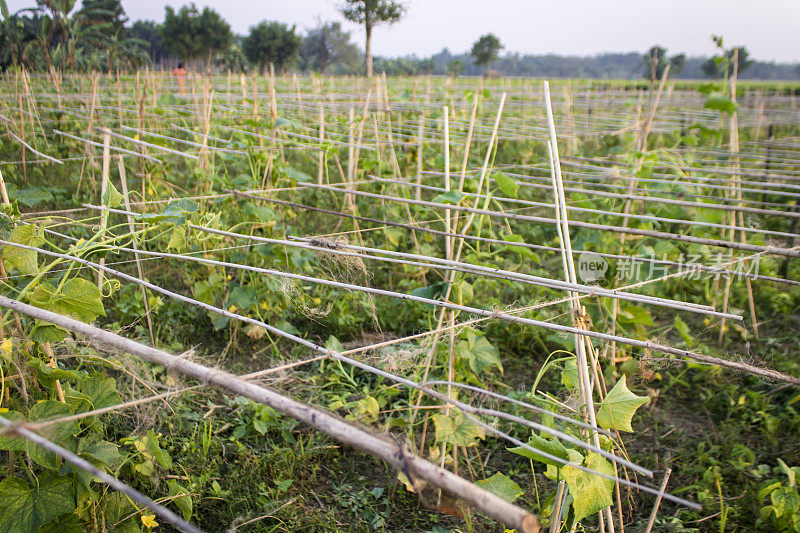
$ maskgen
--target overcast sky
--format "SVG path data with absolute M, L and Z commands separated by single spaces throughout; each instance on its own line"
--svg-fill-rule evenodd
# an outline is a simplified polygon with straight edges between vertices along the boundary
M 714 54 L 711 34 L 723 34 L 727 46 L 746 45 L 755 59 L 779 61 L 800 61 L 800 0 L 556 0 L 405 0 L 407 14 L 399 24 L 379 28 L 373 35 L 373 50 L 376 55 L 430 55 L 446 47 L 455 52 L 467 51 L 479 35 L 492 32 L 499 36 L 507 51 L 538 54 L 589 55 L 605 52 L 643 51 L 653 44 L 660 44 L 673 53 L 685 52 L 689 56 Z M 232 26 L 235 32 L 246 33 L 248 27 L 263 19 L 277 20 L 296 25 L 301 30 L 315 25 L 317 17 L 327 20 L 343 20 L 337 9 L 338 0 L 196 0 L 198 7 L 209 6 L 217 10 Z M 164 5 L 178 6 L 189 2 L 154 0 L 122 0 L 130 19 L 163 20 Z M 8 0 L 9 8 L 13 10 L 34 5 L 34 0 Z M 345 23 L 362 47 L 363 33 L 355 24 Z

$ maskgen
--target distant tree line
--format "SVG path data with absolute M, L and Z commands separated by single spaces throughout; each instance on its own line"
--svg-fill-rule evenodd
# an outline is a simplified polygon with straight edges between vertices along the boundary
M 84 0 L 79 10 L 76 0 L 36 0 L 35 6 L 10 13 L 5 0 L 0 0 L 0 70 L 20 65 L 35 70 L 63 69 L 78 70 L 129 70 L 148 65 L 158 68 L 170 68 L 182 61 L 195 71 L 226 71 L 243 72 L 268 69 L 271 64 L 278 71 L 320 72 L 327 74 L 356 74 L 384 72 L 390 75 L 488 75 L 658 80 L 669 66 L 671 78 L 719 78 L 731 73 L 734 54 L 738 59 L 738 76 L 744 79 L 797 79 L 800 75 L 800 66 L 795 64 L 754 61 L 743 46 L 727 49 L 725 55 L 712 58 L 687 57 L 683 54 L 670 55 L 662 46 L 653 46 L 645 53 L 608 53 L 585 57 L 499 53 L 505 48 L 496 35 L 489 33 L 478 38 L 469 52 L 453 53 L 446 49 L 429 57 L 371 57 L 373 30 L 379 25 L 396 23 L 405 15 L 406 6 L 393 0 L 344 0 L 340 7 L 344 19 L 363 26 L 366 36 L 363 50 L 352 42 L 350 32 L 344 30 L 341 23 L 318 20 L 304 31 L 281 22 L 264 20 L 252 25 L 246 35 L 234 35 L 228 22 L 216 11 L 207 7 L 199 9 L 192 3 L 178 8 L 166 7 L 163 21 L 136 20 L 130 24 L 120 0 Z

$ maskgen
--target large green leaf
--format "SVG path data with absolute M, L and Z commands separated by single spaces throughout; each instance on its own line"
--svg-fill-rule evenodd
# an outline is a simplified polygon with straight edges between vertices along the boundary
M 116 389 L 116 382 L 114 378 L 106 377 L 102 375 L 95 375 L 83 381 L 80 385 L 80 391 L 91 400 L 91 410 L 106 408 L 121 403 L 121 399 Z
M 707 109 L 711 109 L 730 114 L 732 114 L 736 112 L 738 105 L 725 95 L 717 94 L 708 97 L 703 107 Z
M 92 441 L 87 438 L 81 438 L 79 445 L 79 454 L 83 457 L 89 460 L 101 469 L 108 467 L 114 467 L 123 458 L 119 450 L 119 446 L 113 443 L 100 439 Z
M 631 424 L 633 416 L 638 408 L 647 402 L 649 398 L 637 396 L 628 389 L 626 383 L 626 376 L 623 375 L 601 403 L 596 418 L 598 425 L 606 429 L 615 429 L 629 432 L 633 431 Z
M 125 201 L 125 197 L 117 190 L 112 182 L 107 183 L 107 188 L 101 199 L 103 205 L 113 208 L 118 207 L 123 205 Z
M 30 293 L 28 298 L 32 305 L 74 318 L 84 322 L 91 322 L 101 315 L 105 316 L 105 311 L 101 299 L 101 294 L 96 284 L 81 278 L 73 278 L 64 283 L 60 290 L 48 282 L 39 283 Z
M 446 204 L 450 204 L 454 205 L 459 203 L 466 195 L 462 193 L 454 190 L 437 195 L 431 201 L 435 203 Z
M 177 225 L 181 225 L 185 224 L 188 217 L 199 210 L 198 204 L 186 199 L 172 200 L 161 214 L 153 213 L 146 213 L 134 215 L 136 219 L 144 222 L 151 223 L 169 222 Z
M 244 286 L 236 286 L 231 291 L 228 297 L 227 304 L 228 306 L 235 305 L 241 309 L 248 310 L 246 309 L 255 308 L 258 304 L 258 295 L 255 290 L 250 287 Z
M 513 502 L 523 494 L 524 490 L 516 483 L 502 473 L 498 472 L 489 478 L 484 480 L 477 481 L 476 484 L 509 502 Z
M 613 504 L 612 495 L 614 482 L 610 480 L 583 471 L 571 466 L 565 466 L 562 470 L 562 474 L 567 483 L 573 498 L 573 508 L 576 522 Z M 613 466 L 598 454 L 590 453 L 585 458 L 583 462 L 584 467 L 612 476 L 616 475 Z
M 474 290 L 472 285 L 465 280 L 461 279 L 453 283 L 452 286 L 451 293 L 455 302 L 461 305 L 468 305 L 472 300 L 474 296 Z
M 65 417 L 73 414 L 68 405 L 57 401 L 45 400 L 39 402 L 32 407 L 28 417 L 29 421 L 46 421 Z M 67 439 L 77 434 L 80 430 L 78 421 L 71 421 L 48 426 L 39 432 L 44 437 L 56 444 L 61 444 Z M 59 457 L 35 444 L 27 443 L 26 448 L 32 460 L 41 466 L 54 470 L 60 468 L 61 462 Z
M 437 442 L 445 442 L 453 445 L 462 446 L 471 446 L 476 444 L 479 439 L 484 439 L 485 435 L 484 429 L 475 424 L 464 416 L 460 410 L 452 408 L 449 416 L 445 414 L 437 414 L 433 416 L 435 428 L 435 433 Z
M 2 254 L 3 260 L 7 269 L 17 268 L 22 273 L 26 275 L 32 275 L 38 273 L 38 255 L 36 251 L 24 249 L 10 245 L 3 246 Z M 45 241 L 41 235 L 41 231 L 34 225 L 21 225 L 12 229 L 7 240 L 19 244 L 35 247 L 41 246 Z
M 174 480 L 170 480 L 168 484 L 169 486 L 169 496 L 175 498 L 171 501 L 177 506 L 185 520 L 190 520 L 193 512 L 193 504 L 190 491 L 186 488 L 179 484 Z
M 505 245 L 509 250 L 517 253 L 525 257 L 531 259 L 535 259 L 538 263 L 538 257 L 532 252 L 530 248 L 524 246 L 520 246 L 509 244 Z M 506 241 L 513 242 L 517 242 L 522 244 L 526 244 L 524 238 L 520 235 L 515 234 L 511 233 L 502 235 L 502 239 Z
M 53 199 L 53 196 L 51 192 L 40 187 L 33 187 L 15 191 L 9 190 L 8 193 L 11 200 L 17 201 L 29 207 L 34 207 L 40 203 L 45 201 L 49 201 Z
M 0 483 L 0 533 L 37 532 L 42 525 L 57 517 L 75 511 L 75 502 L 72 478 L 59 476 L 53 473 L 46 472 L 38 476 L 38 483 L 32 487 L 26 482 L 17 478 L 5 478 Z
M 541 437 L 532 433 L 527 443 L 532 448 L 567 461 L 569 457 L 567 448 L 556 438 L 548 435 Z M 554 460 L 536 453 L 526 448 L 520 446 L 508 449 L 509 451 L 546 464 L 555 466 L 560 468 L 563 464 Z
M 519 185 L 516 180 L 501 172 L 497 172 L 492 176 L 498 186 L 507 197 L 514 198 L 518 198 L 518 193 Z
M 307 182 L 312 181 L 312 177 L 308 174 L 300 170 L 296 169 L 292 167 L 285 166 L 282 170 L 284 175 L 289 179 L 298 182 Z
M 186 247 L 187 243 L 186 234 L 186 226 L 175 226 L 171 234 L 170 239 L 167 246 L 167 250 L 173 249 L 178 252 L 182 252 Z
M 579 387 L 580 381 L 577 365 L 577 357 L 573 357 L 565 362 L 561 375 L 561 379 L 562 385 L 568 389 L 574 389 Z
M 244 206 L 244 212 L 248 217 L 252 217 L 261 222 L 271 222 L 279 219 L 274 211 L 270 207 L 256 205 L 248 202 Z
M 476 374 L 480 374 L 482 371 L 491 366 L 496 366 L 502 372 L 503 368 L 498 349 L 487 340 L 484 335 L 469 327 L 466 331 L 467 339 L 459 342 L 456 348 L 456 353 L 460 359 L 467 361 L 470 367 Z

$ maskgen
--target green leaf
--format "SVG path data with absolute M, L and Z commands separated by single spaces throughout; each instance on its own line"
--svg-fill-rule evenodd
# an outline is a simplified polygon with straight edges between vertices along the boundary
M 279 218 L 271 208 L 264 206 L 260 206 L 247 202 L 244 207 L 244 213 L 248 216 L 256 219 L 262 222 L 270 222 L 275 221 Z
M 386 237 L 387 241 L 394 250 L 399 246 L 401 239 L 405 236 L 405 232 L 398 228 L 386 228 L 383 230 Z
M 498 186 L 507 197 L 518 199 L 518 193 L 519 185 L 516 180 L 501 172 L 497 172 L 492 176 Z
M 346 350 L 345 349 L 339 340 L 334 336 L 330 335 L 326 341 L 324 347 L 330 350 L 341 353 Z
M 446 282 L 442 281 L 438 281 L 428 286 L 419 287 L 411 291 L 410 294 L 414 296 L 431 299 L 437 299 L 442 296 L 446 287 Z
M 568 451 L 558 439 L 550 435 L 540 436 L 532 433 L 527 443 L 532 448 L 567 461 L 569 457 Z M 509 448 L 509 451 L 536 461 L 555 466 L 559 468 L 563 466 L 563 463 L 558 462 L 531 451 L 526 448 L 519 446 L 513 448 Z
M 688 325 L 680 317 L 676 315 L 674 319 L 674 326 L 676 330 L 680 335 L 684 342 L 688 345 L 694 344 L 694 341 L 691 335 Z
M 283 175 L 290 180 L 298 182 L 310 182 L 313 178 L 308 174 L 304 172 L 289 166 L 286 166 L 282 168 Z
M 797 513 L 800 508 L 800 495 L 796 492 L 788 487 L 781 487 L 778 489 L 773 491 L 770 495 L 770 499 L 777 517 L 783 516 L 788 517 Z
M 181 252 L 185 249 L 187 244 L 186 233 L 186 227 L 181 225 L 182 226 L 175 226 L 170 237 L 170 239 L 167 246 L 167 250 L 172 249 Z
M 32 305 L 74 318 L 87 323 L 94 321 L 100 315 L 106 316 L 101 299 L 101 294 L 96 284 L 81 278 L 73 278 L 64 283 L 59 292 L 52 284 L 45 282 L 36 285 L 29 294 L 28 298 Z
M 161 214 L 151 213 L 135 214 L 135 218 L 139 221 L 150 223 L 170 222 L 176 225 L 182 225 L 186 223 L 187 217 L 199 210 L 198 204 L 186 199 L 172 200 Z
M 518 246 L 510 244 L 506 244 L 506 248 L 511 251 L 515 252 L 525 257 L 530 259 L 534 259 L 538 261 L 538 257 L 533 253 L 531 249 L 523 246 Z M 506 241 L 522 243 L 524 244 L 525 242 L 524 238 L 520 235 L 515 234 L 506 234 L 502 235 L 502 239 Z
M 28 250 L 6 244 L 3 248 L 2 257 L 7 269 L 17 268 L 22 274 L 29 275 L 35 275 L 38 271 L 38 256 L 36 250 Z M 21 225 L 12 229 L 7 240 L 19 244 L 35 247 L 41 246 L 45 241 L 38 227 L 34 225 Z
M 131 503 L 127 496 L 120 492 L 112 492 L 106 499 L 103 511 L 103 515 L 107 524 L 116 524 L 112 533 L 141 533 L 141 529 L 137 524 L 140 514 L 136 512 L 137 508 Z
M 618 318 L 622 323 L 646 326 L 653 326 L 654 324 L 651 313 L 646 309 L 642 307 L 633 305 L 626 305 L 628 306 L 621 307 L 618 313 Z
M 74 512 L 69 514 L 65 514 L 49 522 L 40 528 L 38 533 L 84 533 L 84 530 L 78 522 L 78 517 Z M 114 533 L 119 533 L 118 529 L 114 528 Z
M 613 481 L 583 471 L 568 465 L 562 469 L 562 474 L 568 485 L 570 492 L 573 496 L 573 507 L 576 522 L 613 504 L 612 493 L 614 485 Z M 613 466 L 606 460 L 596 453 L 589 453 L 583 461 L 583 467 L 612 476 L 616 475 Z
M 255 429 L 260 435 L 264 435 L 268 432 L 270 428 L 270 424 L 258 418 L 254 418 L 252 422 Z
M 738 107 L 730 98 L 721 94 L 717 94 L 708 97 L 703 107 L 709 109 L 731 114 L 735 113 Z
M 148 430 L 147 436 L 142 438 L 145 440 L 145 446 L 147 451 L 157 462 L 161 467 L 168 470 L 172 467 L 172 461 L 167 451 L 160 447 L 159 439 L 159 435 L 156 435 L 152 430 Z
M 53 199 L 53 195 L 48 191 L 40 187 L 32 187 L 14 192 L 8 191 L 10 199 L 17 201 L 29 207 L 33 207 L 44 201 L 49 201 Z
M 474 296 L 474 291 L 472 285 L 465 280 L 461 279 L 452 284 L 452 292 L 455 297 L 455 302 L 461 305 L 466 305 L 470 303 Z
M 169 480 L 169 496 L 175 498 L 171 500 L 178 508 L 183 516 L 184 520 L 190 520 L 193 512 L 193 504 L 190 491 L 173 480 Z
M 0 533 L 35 532 L 44 524 L 57 517 L 76 510 L 72 477 L 60 477 L 53 473 L 46 472 L 38 476 L 38 482 L 36 486 L 32 487 L 26 482 L 17 478 L 6 478 L 0 481 Z
M 777 461 L 781 470 L 788 477 L 789 486 L 794 488 L 797 487 L 797 476 L 800 475 L 800 467 L 790 467 L 780 458 L 778 458 Z
M 484 480 L 477 481 L 475 484 L 493 493 L 503 499 L 509 502 L 513 502 L 523 494 L 524 490 L 520 488 L 518 484 L 502 473 L 498 472 L 489 478 Z
M 106 377 L 102 375 L 95 375 L 83 381 L 80 386 L 80 391 L 88 397 L 91 401 L 91 410 L 101 409 L 117 405 L 122 401 L 116 389 L 116 382 L 114 378 Z
M 7 434 L 0 434 L 0 450 L 9 451 L 21 451 L 25 450 L 27 440 L 23 437 L 17 436 L 10 436 Z M 2 416 L 13 422 L 18 422 L 25 421 L 25 417 L 21 413 L 14 411 L 9 411 L 2 413 Z
M 434 415 L 433 419 L 435 427 L 435 433 L 437 442 L 445 442 L 453 445 L 466 447 L 475 445 L 479 439 L 484 439 L 485 433 L 483 429 L 465 417 L 461 411 L 452 407 L 449 416 L 442 413 Z
M 81 439 L 80 444 L 81 447 L 79 455 L 89 460 L 97 466 L 102 469 L 115 466 L 123 456 L 119 453 L 119 448 L 116 444 L 103 440 L 99 440 L 92 442 L 85 443 L 86 439 Z
M 250 287 L 244 286 L 236 286 L 231 291 L 228 297 L 227 304 L 228 306 L 235 305 L 241 309 L 246 310 L 252 307 L 256 307 L 258 304 L 258 295 L 255 290 Z
M 451 190 L 451 191 L 444 193 L 438 195 L 431 200 L 434 203 L 447 204 L 457 205 L 466 195 L 462 193 L 455 190 Z
M 639 407 L 648 402 L 649 398 L 637 396 L 628 389 L 626 383 L 626 376 L 623 375 L 601 403 L 597 415 L 597 423 L 602 427 L 606 429 L 615 429 L 629 432 L 633 431 L 631 424 L 633 416 Z
M 46 421 L 65 417 L 73 414 L 68 405 L 57 401 L 45 400 L 39 402 L 32 407 L 28 417 L 28 421 Z M 60 444 L 70 437 L 76 435 L 80 430 L 79 421 L 71 421 L 48 426 L 39 434 L 56 444 Z M 60 468 L 61 462 L 59 457 L 35 444 L 26 443 L 25 449 L 29 454 L 31 459 L 42 467 L 54 470 Z
M 698 92 L 702 93 L 700 94 L 708 95 L 714 92 L 718 92 L 720 89 L 716 84 L 709 82 L 705 83 L 701 83 L 698 87 Z
M 110 181 L 107 184 L 107 188 L 101 199 L 103 205 L 112 208 L 118 207 L 124 205 L 125 198 L 116 188 Z
M 467 361 L 470 367 L 476 374 L 480 374 L 482 371 L 491 366 L 495 366 L 502 372 L 503 368 L 498 349 L 487 340 L 484 335 L 469 327 L 466 331 L 467 339 L 459 342 L 456 348 L 456 353 L 460 359 Z
M 577 366 L 577 357 L 573 357 L 565 362 L 561 375 L 561 381 L 565 388 L 570 389 L 574 389 L 579 388 L 580 381 Z

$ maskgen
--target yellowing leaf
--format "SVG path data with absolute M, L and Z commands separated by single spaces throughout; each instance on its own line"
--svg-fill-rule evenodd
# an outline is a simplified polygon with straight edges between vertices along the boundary
M 247 336 L 255 340 L 259 340 L 265 336 L 267 332 L 267 330 L 261 326 L 251 325 L 244 330 Z
M 37 273 L 38 269 L 37 251 L 29 250 L 10 245 L 3 246 L 2 257 L 7 269 L 17 268 L 21 272 L 26 275 L 32 275 Z M 35 247 L 41 246 L 45 242 L 38 228 L 33 225 L 22 225 L 12 229 L 7 240 L 19 244 Z
M 547 454 L 561 459 L 565 461 L 569 459 L 568 451 L 564 446 L 557 438 L 547 435 L 540 437 L 535 434 L 531 434 L 527 444 L 533 448 Z M 513 448 L 509 448 L 509 451 L 540 462 L 558 467 L 562 466 L 564 462 L 559 462 L 550 458 L 534 452 L 526 448 L 519 446 Z
M 435 428 L 435 433 L 437 442 L 445 442 L 454 445 L 465 447 L 475 445 L 478 439 L 484 439 L 485 433 L 483 429 L 466 418 L 460 410 L 452 408 L 449 416 L 444 414 L 437 414 L 433 416 Z
M 626 376 L 623 375 L 601 403 L 596 418 L 599 425 L 606 429 L 615 429 L 629 432 L 633 431 L 631 424 L 633 416 L 638 408 L 647 402 L 649 398 L 637 396 L 628 389 L 626 383 Z
M 513 502 L 523 494 L 524 490 L 519 487 L 515 482 L 500 472 L 498 472 L 489 478 L 484 480 L 477 481 L 477 485 L 493 493 L 503 499 L 509 502 Z
M 572 503 L 576 522 L 613 504 L 612 495 L 614 482 L 596 475 L 588 473 L 571 466 L 565 466 L 562 470 L 562 474 L 574 499 Z M 615 474 L 613 466 L 598 454 L 590 453 L 586 457 L 583 462 L 584 467 L 612 476 Z
M 173 249 L 181 253 L 186 247 L 187 242 L 186 237 L 186 226 L 176 226 L 173 230 L 169 241 L 167 247 L 168 250 Z
M 155 519 L 155 515 L 150 514 L 146 515 L 143 514 L 141 517 L 141 521 L 144 526 L 149 529 L 153 528 L 158 527 L 158 523 Z

